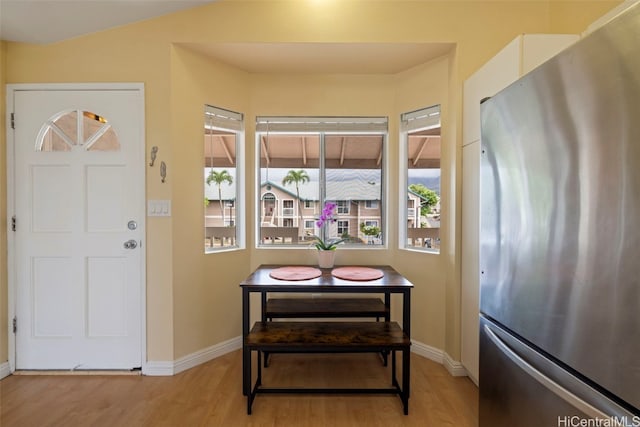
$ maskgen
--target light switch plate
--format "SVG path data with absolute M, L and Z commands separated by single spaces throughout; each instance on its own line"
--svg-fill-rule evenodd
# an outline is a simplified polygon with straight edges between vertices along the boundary
M 147 216 L 171 216 L 171 200 L 148 200 L 147 212 Z

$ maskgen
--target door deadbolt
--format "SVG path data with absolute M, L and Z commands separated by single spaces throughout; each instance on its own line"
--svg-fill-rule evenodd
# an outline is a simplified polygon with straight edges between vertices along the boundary
M 133 240 L 126 241 L 124 244 L 124 248 L 127 249 L 134 249 L 138 246 L 137 241 Z

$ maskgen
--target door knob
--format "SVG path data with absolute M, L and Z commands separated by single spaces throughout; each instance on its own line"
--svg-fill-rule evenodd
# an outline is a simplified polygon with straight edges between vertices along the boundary
M 124 248 L 127 249 L 135 249 L 137 246 L 137 241 L 132 239 L 127 241 L 124 244 Z

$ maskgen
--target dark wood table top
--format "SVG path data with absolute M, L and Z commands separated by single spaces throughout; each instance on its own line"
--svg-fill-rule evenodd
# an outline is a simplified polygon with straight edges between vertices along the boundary
M 337 278 L 331 275 L 332 268 L 322 269 L 322 276 L 306 280 L 292 281 L 273 279 L 269 274 L 272 270 L 288 265 L 261 265 L 239 285 L 243 288 L 253 291 L 276 291 L 309 292 L 335 291 L 350 292 L 384 292 L 405 291 L 412 288 L 413 284 L 389 266 L 363 266 L 377 269 L 383 271 L 385 275 L 381 278 L 369 281 L 351 281 Z

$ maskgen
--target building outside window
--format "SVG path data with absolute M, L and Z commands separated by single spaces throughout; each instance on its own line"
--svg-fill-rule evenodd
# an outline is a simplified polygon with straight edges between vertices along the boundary
M 321 235 L 323 239 L 337 238 L 346 233 L 350 237 L 345 246 L 357 247 L 368 244 L 368 240 L 358 225 L 365 220 L 375 220 L 384 225 L 383 183 L 388 119 L 384 117 L 257 117 L 256 136 L 258 159 L 258 192 L 260 200 L 257 214 L 260 232 L 256 239 L 259 247 L 267 247 L 275 243 L 307 246 L 313 235 Z M 336 219 L 341 222 L 333 222 L 319 230 L 314 226 L 327 200 L 337 204 Z M 284 219 L 293 220 L 293 227 L 298 227 L 298 235 L 291 240 L 287 234 L 290 230 L 277 230 L 284 225 Z M 268 193 L 273 194 L 275 199 L 283 201 L 281 212 L 266 203 L 264 196 Z M 360 213 L 366 209 L 366 218 Z M 266 235 L 278 237 L 265 239 Z M 378 245 L 385 244 L 380 238 Z

